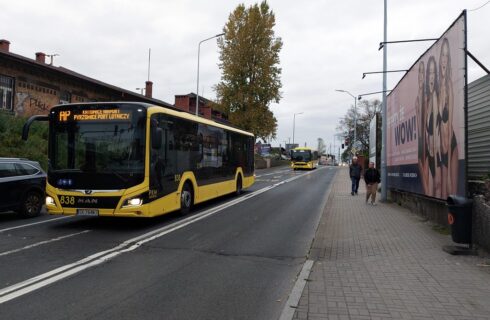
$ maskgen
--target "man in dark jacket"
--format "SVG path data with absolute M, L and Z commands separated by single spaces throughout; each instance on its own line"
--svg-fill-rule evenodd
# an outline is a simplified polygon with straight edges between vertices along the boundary
M 358 163 L 358 159 L 357 157 L 353 157 L 351 166 L 350 167 L 350 176 L 352 184 L 351 191 L 351 195 L 358 194 L 359 180 L 360 182 L 362 168 Z
M 374 162 L 370 162 L 369 164 L 369 168 L 365 171 L 364 178 L 366 185 L 366 204 L 371 196 L 371 204 L 375 206 L 376 195 L 378 187 L 378 183 L 382 182 L 381 181 L 380 178 L 380 174 L 378 170 L 374 167 Z

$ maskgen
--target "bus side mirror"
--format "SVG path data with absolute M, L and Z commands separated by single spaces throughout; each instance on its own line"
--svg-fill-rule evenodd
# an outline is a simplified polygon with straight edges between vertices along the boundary
M 160 128 L 156 127 L 152 127 L 151 134 L 151 140 L 152 148 L 155 149 L 160 149 L 162 145 L 162 138 L 163 130 Z
M 22 140 L 26 141 L 28 139 L 28 135 L 31 124 L 35 121 L 47 121 L 49 120 L 49 116 L 41 115 L 34 115 L 36 116 L 31 116 L 24 125 L 22 131 Z

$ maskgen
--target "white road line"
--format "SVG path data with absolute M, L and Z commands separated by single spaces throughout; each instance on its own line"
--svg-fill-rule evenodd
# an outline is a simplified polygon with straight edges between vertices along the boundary
M 52 239 L 39 242 L 20 248 L 0 253 L 0 257 L 3 256 L 29 249 L 42 245 L 62 240 L 67 238 L 86 233 L 91 231 L 89 230 L 84 230 L 84 231 L 54 238 Z
M 0 233 L 1 233 L 12 230 L 28 227 L 35 225 L 37 225 L 51 222 L 63 219 L 69 218 L 72 216 L 62 216 L 64 217 L 59 217 L 51 219 L 27 224 L 13 227 L 8 228 L 4 229 L 0 229 Z
M 273 172 L 264 174 L 255 176 L 257 178 L 270 175 L 277 174 L 284 172 L 286 172 L 290 171 L 290 169 L 287 169 L 283 170 L 275 171 Z
M 312 260 L 307 260 L 304 265 L 299 275 L 291 293 L 286 303 L 279 319 L 280 320 L 291 320 L 293 317 L 297 307 L 308 278 L 310 274 L 314 261 Z
M 92 267 L 99 265 L 112 259 L 124 253 L 130 252 L 135 250 L 144 244 L 159 238 L 167 234 L 185 227 L 196 222 L 206 218 L 236 204 L 240 203 L 284 184 L 316 172 L 312 171 L 288 179 L 263 188 L 235 199 L 174 223 L 127 240 L 113 248 L 93 254 L 76 262 L 60 267 L 0 290 L 0 304 L 4 303 L 23 295 L 34 291 Z
M 256 176 L 256 178 L 258 178 L 270 175 L 275 174 L 277 173 L 275 172 L 271 173 L 269 173 Z

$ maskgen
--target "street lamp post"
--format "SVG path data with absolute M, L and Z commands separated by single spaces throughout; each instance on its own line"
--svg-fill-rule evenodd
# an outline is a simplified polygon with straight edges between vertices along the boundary
M 355 145 L 357 141 L 357 98 L 352 94 L 348 91 L 338 89 L 334 91 L 346 93 L 351 96 L 354 100 L 354 138 L 353 145 Z
M 198 112 L 199 104 L 199 77 L 200 57 L 200 46 L 203 42 L 216 38 L 220 37 L 220 36 L 224 35 L 224 33 L 220 33 L 220 34 L 215 35 L 206 39 L 200 41 L 198 45 L 198 54 L 197 73 L 197 80 L 196 99 L 196 116 L 199 116 Z
M 296 115 L 303 114 L 303 112 L 298 112 L 300 113 L 294 113 L 293 118 L 293 138 L 292 136 L 293 141 L 292 143 L 294 147 L 295 139 L 295 119 Z

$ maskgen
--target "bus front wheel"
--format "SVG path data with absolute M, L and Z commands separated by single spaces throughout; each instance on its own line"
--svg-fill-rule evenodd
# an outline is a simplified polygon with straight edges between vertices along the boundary
M 184 215 L 189 213 L 192 207 L 193 203 L 193 192 L 192 188 L 188 182 L 187 181 L 184 185 L 182 190 L 180 199 L 181 203 L 181 207 L 180 212 Z

